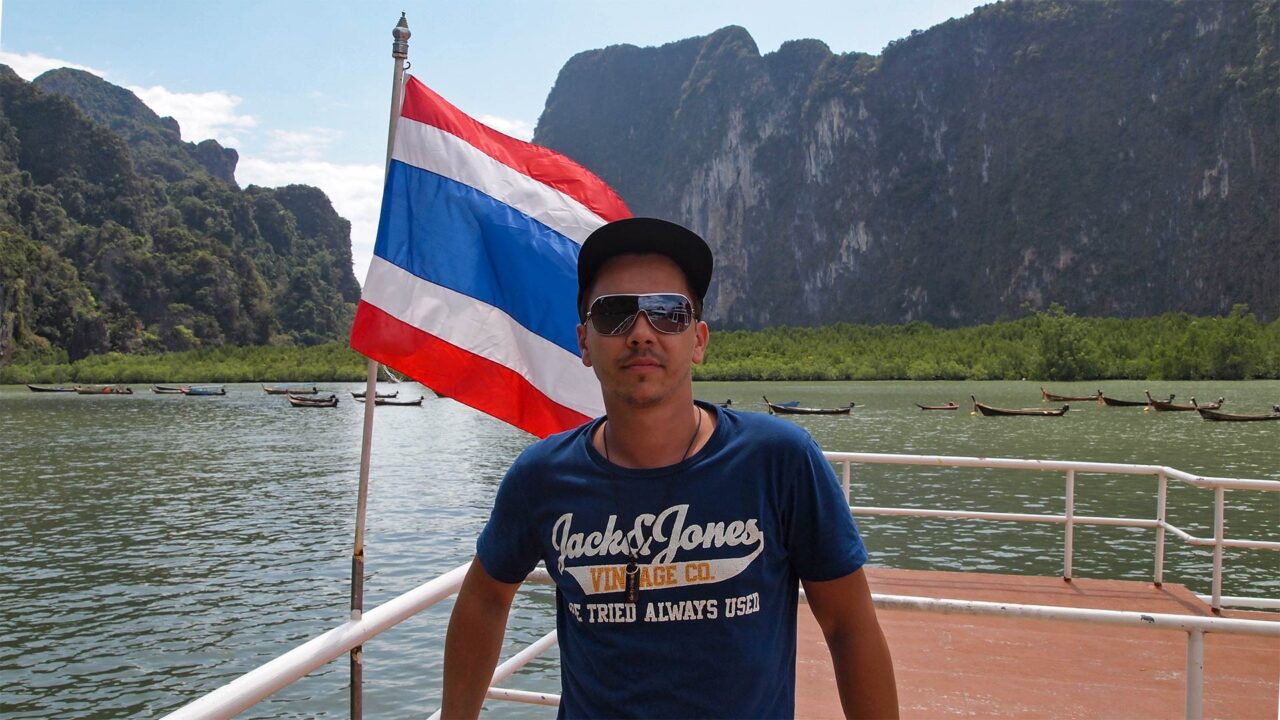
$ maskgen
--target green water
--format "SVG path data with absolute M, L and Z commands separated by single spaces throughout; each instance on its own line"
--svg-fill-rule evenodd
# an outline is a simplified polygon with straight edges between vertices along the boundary
M 145 385 L 122 397 L 30 393 L 24 387 L 0 386 L 0 669 L 0 717 L 95 717 L 160 714 L 196 697 L 346 619 L 362 410 L 346 393 L 360 384 L 327 385 L 343 397 L 337 409 L 296 409 L 254 385 L 229 385 L 227 397 L 154 396 Z M 1280 479 L 1280 423 L 1204 423 L 1193 413 L 1154 413 L 1077 403 L 1063 418 L 986 418 L 969 415 L 968 395 L 1001 407 L 1041 406 L 1036 382 L 887 383 L 706 383 L 695 386 L 698 397 L 761 412 L 760 397 L 818 406 L 858 404 L 850 416 L 797 418 L 828 450 L 1160 463 L 1202 475 Z M 422 408 L 381 408 L 377 415 L 369 509 L 367 607 L 373 607 L 469 559 L 502 473 L 530 437 L 429 392 Z M 942 520 L 860 518 L 876 565 L 1054 575 L 1062 570 L 1061 526 Z M 854 504 L 1056 513 L 1063 511 L 1063 478 L 1058 474 L 859 465 L 853 475 Z M 366 709 L 370 717 L 425 714 L 438 704 L 441 643 L 449 607 L 447 602 L 375 639 L 366 648 Z M 1075 576 L 1150 579 L 1154 533 L 1138 529 L 1082 527 L 1076 530 Z M 1052 392 L 1084 395 L 1100 386 L 1111 396 L 1138 399 L 1143 393 L 1228 399 L 1224 411 L 1262 412 L 1280 400 L 1280 381 L 1244 382 L 1099 383 L 1049 386 Z M 253 717 L 346 716 L 346 664 L 340 660 L 247 713 Z M 1077 481 L 1077 514 L 1153 517 L 1155 479 L 1081 475 Z M 1276 540 L 1280 530 L 1280 496 L 1228 491 L 1227 536 Z M 1280 552 L 1228 551 L 1226 594 L 1280 596 Z M 552 592 L 537 587 L 517 599 L 508 645 L 526 644 L 552 627 Z M 1174 484 L 1170 493 L 1169 519 L 1195 535 L 1212 535 L 1211 492 Z M 1207 593 L 1211 555 L 1170 540 L 1165 578 Z M 556 656 L 551 652 L 507 686 L 556 691 Z M 549 717 L 547 709 L 502 706 L 502 716 Z M 949 400 L 962 404 L 958 412 L 920 412 L 911 403 L 940 404 Z M 401 385 L 402 399 L 424 391 Z

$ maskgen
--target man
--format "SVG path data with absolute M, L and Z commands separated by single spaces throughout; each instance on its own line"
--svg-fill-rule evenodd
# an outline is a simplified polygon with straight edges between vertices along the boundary
M 861 568 L 866 553 L 831 467 L 808 434 L 793 424 L 758 413 L 738 413 L 692 399 L 692 364 L 703 362 L 709 327 L 699 318 L 712 271 L 712 255 L 700 236 L 662 219 L 632 218 L 603 225 L 586 240 L 579 255 L 579 345 L 584 365 L 592 367 L 601 384 L 607 416 L 528 447 L 508 472 L 455 605 L 446 642 L 443 717 L 476 717 L 497 660 L 512 598 L 527 573 L 542 559 L 556 585 L 562 683 L 561 717 L 784 717 L 794 715 L 795 642 L 798 580 L 830 646 L 841 701 L 847 716 L 896 716 L 898 708 L 891 661 Z

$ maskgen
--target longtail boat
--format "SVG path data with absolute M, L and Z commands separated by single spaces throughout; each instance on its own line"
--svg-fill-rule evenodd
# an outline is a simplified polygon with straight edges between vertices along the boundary
M 375 392 L 375 399 L 385 399 L 396 398 L 398 395 L 398 390 L 387 393 Z M 359 400 L 366 398 L 366 392 L 363 391 L 359 392 L 351 392 L 352 397 Z
M 914 403 L 921 411 L 938 410 L 946 411 L 959 409 L 959 405 L 949 400 L 945 405 L 926 405 L 918 403 Z
M 764 400 L 769 409 L 771 414 L 821 415 L 848 415 L 855 405 L 852 401 L 847 407 L 833 408 L 810 408 L 798 406 L 798 401 L 794 404 L 778 404 L 772 403 L 764 396 Z
M 295 407 L 336 407 L 338 403 L 338 399 L 336 395 L 330 395 L 324 398 L 303 397 L 299 397 L 292 394 L 285 394 L 290 404 Z
M 1244 422 L 1271 421 L 1280 421 L 1280 405 L 1274 405 L 1272 414 L 1262 415 L 1250 415 L 1218 412 L 1218 411 L 1203 406 L 1197 407 L 1197 411 L 1204 420 L 1211 421 Z
M 263 389 L 267 394 L 273 394 L 278 395 L 282 394 L 289 395 L 311 395 L 319 393 L 318 388 L 314 386 L 282 386 L 278 385 L 274 386 L 265 386 L 264 384 Z
M 975 396 L 971 396 L 975 410 L 985 416 L 1024 416 L 1057 417 L 1063 416 L 1069 409 L 1069 405 L 1064 405 L 1059 409 L 1027 408 L 1014 409 L 996 408 L 977 401 Z
M 193 396 L 222 396 L 227 394 L 224 386 L 191 386 L 182 388 L 181 391 L 184 395 Z
M 76 388 L 70 388 L 63 386 L 44 386 L 28 384 L 25 386 L 32 392 L 61 392 L 65 393 L 76 392 Z
M 1176 404 L 1172 402 L 1172 395 L 1169 401 L 1162 401 L 1153 399 L 1149 392 L 1144 391 L 1148 398 L 1150 407 L 1158 411 L 1180 411 L 1187 412 L 1199 409 L 1216 410 L 1220 408 L 1225 399 L 1221 397 L 1215 402 L 1202 405 L 1197 404 L 1195 398 L 1191 396 L 1189 404 Z
M 375 406 L 421 406 L 425 397 L 421 396 L 414 400 L 398 400 L 391 398 L 385 398 L 381 396 L 375 396 Z M 361 397 L 355 399 L 358 402 L 366 402 L 365 398 Z
M 152 386 L 152 392 L 156 394 L 183 394 L 185 386 L 178 386 L 156 384 Z
M 1091 395 L 1085 396 L 1074 396 L 1060 395 L 1048 392 L 1041 385 L 1040 392 L 1044 401 L 1057 402 L 1092 401 L 1098 401 L 1101 395 L 1100 390 Z
M 76 386 L 75 390 L 78 394 L 91 395 L 105 394 L 110 395 L 114 394 L 121 395 L 129 395 L 133 394 L 133 390 L 124 386 Z
M 1144 407 L 1149 405 L 1149 401 L 1130 401 L 1117 399 L 1106 396 L 1099 390 L 1098 392 L 1099 398 L 1105 406 L 1116 407 Z M 1171 403 L 1175 396 L 1171 394 L 1166 402 Z

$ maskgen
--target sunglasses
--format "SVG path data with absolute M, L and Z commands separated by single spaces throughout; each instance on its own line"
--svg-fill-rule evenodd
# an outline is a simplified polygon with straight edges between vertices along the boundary
M 678 334 L 684 332 L 695 319 L 693 307 L 689 299 L 683 295 L 672 293 L 652 293 L 648 294 L 621 294 L 600 296 L 591 305 L 586 318 L 599 334 L 609 336 L 619 335 L 628 331 L 633 325 L 639 313 L 644 312 L 651 326 L 659 332 L 666 334 Z

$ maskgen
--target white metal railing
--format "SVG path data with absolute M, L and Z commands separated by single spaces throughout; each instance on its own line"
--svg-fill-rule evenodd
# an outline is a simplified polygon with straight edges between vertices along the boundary
M 1155 583 L 1161 583 L 1165 529 L 1192 545 L 1214 547 L 1213 609 L 1218 610 L 1222 602 L 1259 607 L 1280 607 L 1280 600 L 1221 597 L 1222 550 L 1230 546 L 1280 550 L 1280 542 L 1225 539 L 1224 534 L 1224 489 L 1280 491 L 1280 481 L 1201 477 L 1163 466 L 991 458 L 827 452 L 828 461 L 841 464 L 844 490 L 849 497 L 852 464 L 894 464 L 1036 470 L 1067 473 L 1065 514 L 1061 515 L 959 511 L 918 508 L 850 508 L 854 513 L 1014 521 L 1061 523 L 1066 527 L 1064 577 L 1070 579 L 1074 524 L 1113 525 L 1154 528 L 1157 535 Z M 231 717 L 406 619 L 456 594 L 470 565 L 464 564 L 283 654 L 166 716 L 174 719 Z M 1186 632 L 1188 637 L 1185 682 L 1185 717 L 1200 719 L 1203 702 L 1204 633 L 1217 633 L 1280 637 L 1280 622 L 1071 608 L 872 594 L 876 608 L 1106 624 Z M 1088 517 L 1074 514 L 1074 485 L 1076 472 L 1157 476 L 1159 481 L 1156 519 Z M 1215 490 L 1215 530 L 1213 539 L 1198 538 L 1168 523 L 1165 517 L 1168 478 Z M 496 687 L 557 642 L 554 630 L 497 666 L 486 697 L 493 699 L 557 706 L 558 695 Z M 527 580 L 549 584 L 550 575 L 540 567 Z
M 1104 525 L 1156 529 L 1154 582 L 1158 587 L 1163 581 L 1166 530 L 1191 546 L 1211 547 L 1213 551 L 1213 568 L 1209 601 L 1214 612 L 1220 612 L 1224 600 L 1222 593 L 1223 553 L 1226 548 L 1280 550 L 1280 542 L 1244 539 L 1226 539 L 1225 534 L 1225 489 L 1280 492 L 1280 481 L 1199 476 L 1166 466 L 1068 461 L 869 453 L 825 452 L 827 460 L 842 466 L 842 483 L 846 498 L 851 496 L 851 464 L 878 464 L 1030 470 L 1065 473 L 1065 509 L 1062 515 L 943 510 L 939 509 L 850 506 L 854 515 L 936 517 L 1021 522 L 1057 523 L 1064 524 L 1063 578 L 1071 581 L 1074 550 L 1074 529 L 1076 525 Z M 1077 473 L 1153 476 L 1157 478 L 1156 516 L 1150 519 L 1085 516 L 1075 515 L 1075 482 Z M 1169 479 L 1214 491 L 1214 534 L 1212 538 L 1198 538 L 1167 521 L 1167 494 Z M 1230 604 L 1247 607 L 1280 608 L 1280 599 L 1233 597 Z

